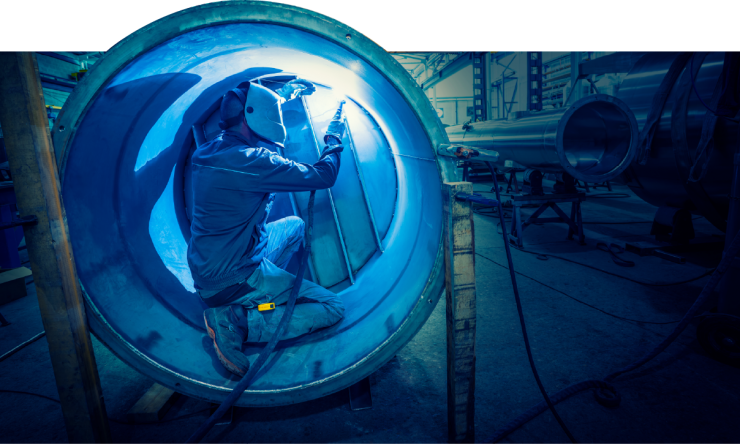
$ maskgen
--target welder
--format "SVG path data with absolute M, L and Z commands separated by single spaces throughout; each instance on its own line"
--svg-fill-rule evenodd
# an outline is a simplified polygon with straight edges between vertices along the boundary
M 208 307 L 204 313 L 205 325 L 220 361 L 231 372 L 242 376 L 249 370 L 249 362 L 242 350 L 243 342 L 266 342 L 271 338 L 283 313 L 296 276 L 284 270 L 292 256 L 303 245 L 304 221 L 294 215 L 266 224 L 276 192 L 298 192 L 329 188 L 334 185 L 339 169 L 345 127 L 339 111 L 328 127 L 324 139 L 326 145 L 318 161 L 312 165 L 291 161 L 277 154 L 274 147 L 284 144 L 286 132 L 282 119 L 281 103 L 313 93 L 315 88 L 309 81 L 294 78 L 275 92 L 255 82 L 245 82 L 225 95 L 220 106 L 220 135 L 198 147 L 192 156 L 193 211 L 191 225 L 191 239 L 188 246 L 188 262 L 197 292 Z M 344 307 L 340 297 L 315 283 L 303 280 L 293 315 L 281 339 L 288 339 L 334 325 L 343 317 Z

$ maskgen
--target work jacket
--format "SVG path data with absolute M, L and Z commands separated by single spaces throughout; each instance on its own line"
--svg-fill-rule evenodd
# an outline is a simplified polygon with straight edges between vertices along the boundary
M 312 165 L 290 161 L 263 147 L 251 147 L 240 133 L 225 130 L 219 136 L 197 148 L 191 157 L 192 169 L 193 207 L 191 226 L 191 237 L 188 247 L 188 263 L 197 289 L 211 291 L 220 290 L 243 281 L 256 269 L 263 257 L 267 241 L 267 233 L 264 227 L 270 211 L 275 192 L 307 191 L 328 188 L 334 185 L 339 169 L 340 153 L 328 154 Z

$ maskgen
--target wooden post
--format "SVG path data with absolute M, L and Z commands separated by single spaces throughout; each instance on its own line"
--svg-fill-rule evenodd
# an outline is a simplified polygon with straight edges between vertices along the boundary
M 471 203 L 455 201 L 455 196 L 459 193 L 472 194 L 472 184 L 467 182 L 443 183 L 443 204 L 445 221 L 444 234 L 446 290 L 447 350 L 448 438 L 450 442 L 475 442 L 474 423 L 475 359 L 476 301 L 474 232 Z
M 172 406 L 181 396 L 179 393 L 172 390 L 155 382 L 150 388 L 127 413 L 127 419 L 132 422 L 138 423 L 159 421 L 165 416 Z
M 65 214 L 60 194 L 60 185 L 38 71 L 37 61 L 33 53 L 0 53 L 0 122 L 3 132 L 17 199 L 17 205 L 21 216 L 37 215 L 38 225 L 23 227 L 40 307 L 68 436 L 69 442 L 110 442 L 111 438 L 82 297 L 76 273 Z

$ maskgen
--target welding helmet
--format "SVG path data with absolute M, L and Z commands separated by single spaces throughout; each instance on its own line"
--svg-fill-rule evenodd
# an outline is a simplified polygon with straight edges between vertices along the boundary
M 249 83 L 246 88 L 235 88 L 226 94 L 233 93 L 243 106 L 243 115 L 250 129 L 261 138 L 274 143 L 283 144 L 286 137 L 286 131 L 283 123 L 280 97 L 271 90 L 256 83 Z M 241 116 L 227 117 L 222 105 L 221 128 L 225 129 L 241 122 Z M 224 105 L 229 98 L 225 96 Z
M 286 136 L 286 131 L 283 123 L 281 107 L 281 100 L 279 96 L 271 90 L 261 85 L 252 83 L 247 94 L 244 112 L 247 124 L 251 130 L 263 139 L 280 144 L 284 143 Z

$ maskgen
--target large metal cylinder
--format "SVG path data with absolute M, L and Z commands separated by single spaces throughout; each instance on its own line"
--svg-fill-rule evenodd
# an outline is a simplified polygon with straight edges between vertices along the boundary
M 640 197 L 653 205 L 685 208 L 702 215 L 719 229 L 725 231 L 729 200 L 728 196 L 732 178 L 733 158 L 738 140 L 738 123 L 725 119 L 718 119 L 713 136 L 714 149 L 709 160 L 708 172 L 700 182 L 689 182 L 689 173 L 701 135 L 704 118 L 708 111 L 698 98 L 697 92 L 708 105 L 723 68 L 724 53 L 696 53 L 693 57 L 695 92 L 691 84 L 691 62 L 687 63 L 674 85 L 664 106 L 652 144 L 650 155 L 645 165 L 634 163 L 626 173 L 629 187 Z M 626 103 L 634 113 L 641 130 L 644 126 L 655 93 L 679 53 L 648 53 L 639 59 L 619 88 L 618 97 Z
M 283 156 L 310 163 L 317 160 L 320 141 L 339 99 L 345 99 L 350 144 L 343 154 L 339 178 L 333 189 L 317 193 L 309 278 L 339 294 L 346 305 L 345 318 L 334 326 L 280 344 L 238 403 L 243 406 L 281 405 L 313 399 L 347 387 L 377 370 L 413 337 L 431 313 L 443 289 L 441 181 L 454 180 L 437 161 L 436 147 L 448 139 L 429 101 L 407 73 L 384 50 L 354 30 L 331 19 L 299 8 L 274 3 L 237 1 L 201 5 L 161 19 L 127 37 L 101 59 L 71 95 L 53 130 L 71 239 L 92 331 L 125 362 L 158 382 L 190 396 L 220 403 L 238 380 L 218 362 L 202 323 L 204 305 L 195 292 L 186 259 L 190 202 L 189 157 L 196 146 L 217 134 L 219 98 L 243 81 L 256 79 L 270 88 L 298 75 L 317 83 L 317 92 L 303 100 L 288 101 L 282 110 L 288 134 Z M 272 219 L 289 215 L 305 216 L 307 193 L 281 193 L 273 206 Z M 244 353 L 254 358 L 261 345 L 248 343 Z
M 638 132 L 634 115 L 622 101 L 612 96 L 598 94 L 585 97 L 564 109 L 548 111 L 514 114 L 511 119 L 470 123 L 446 128 L 451 143 L 455 143 L 496 150 L 499 154 L 499 164 L 504 165 L 507 160 L 523 166 L 548 172 L 567 172 L 577 179 L 597 183 L 613 179 L 628 167 L 636 151 Z

